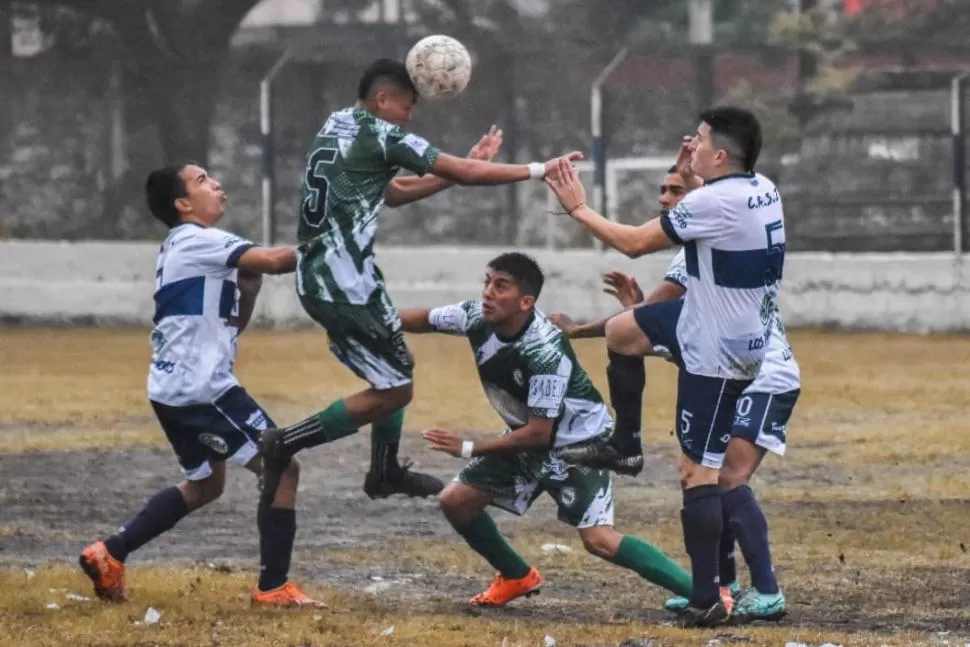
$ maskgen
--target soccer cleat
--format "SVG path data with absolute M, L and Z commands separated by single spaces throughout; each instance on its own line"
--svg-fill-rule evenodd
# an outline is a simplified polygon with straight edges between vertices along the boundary
M 738 600 L 733 611 L 733 620 L 740 623 L 756 621 L 772 621 L 779 620 L 787 614 L 785 599 L 781 591 L 774 594 L 763 594 L 753 588 L 749 588 Z
M 726 587 L 719 587 L 722 602 L 729 614 L 732 613 L 735 601 L 741 594 L 741 586 L 736 580 Z M 667 600 L 664 606 L 665 610 L 677 614 L 683 613 L 690 603 L 687 597 L 677 596 Z
M 289 457 L 285 455 L 282 441 L 283 429 L 266 429 L 261 435 L 261 503 L 267 507 L 272 506 L 284 471 L 289 463 Z
M 281 586 L 269 591 L 261 591 L 258 587 L 254 587 L 251 596 L 251 606 L 299 607 L 322 609 L 327 608 L 325 602 L 313 599 L 308 596 L 295 584 L 289 581 Z
M 643 470 L 643 456 L 641 452 L 630 454 L 623 453 L 607 440 L 599 441 L 576 447 L 566 447 L 558 451 L 558 456 L 566 462 L 597 469 L 603 469 L 626 475 L 635 476 Z
M 519 597 L 529 597 L 539 594 L 544 581 L 541 575 L 536 568 L 532 567 L 524 577 L 517 579 L 506 579 L 499 574 L 494 579 L 486 591 L 470 599 L 469 604 L 478 607 L 501 607 Z
M 98 541 L 86 547 L 79 557 L 79 565 L 88 577 L 93 581 L 96 597 L 109 602 L 124 602 L 129 599 L 125 587 L 125 565 L 110 555 L 103 541 Z
M 680 625 L 684 628 L 709 628 L 728 622 L 730 618 L 730 614 L 720 599 L 707 609 L 700 609 L 689 605 L 682 611 Z
M 425 497 L 437 495 L 444 489 L 444 483 L 439 479 L 433 476 L 411 470 L 412 462 L 406 458 L 401 465 L 391 467 L 383 479 L 378 478 L 377 474 L 372 470 L 367 473 L 363 488 L 368 497 L 372 499 L 385 498 L 394 494 L 405 494 L 410 497 Z

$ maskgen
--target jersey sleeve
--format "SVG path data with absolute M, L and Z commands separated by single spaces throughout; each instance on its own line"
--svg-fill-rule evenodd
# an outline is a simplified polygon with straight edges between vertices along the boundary
M 549 343 L 540 350 L 528 354 L 526 363 L 529 377 L 529 385 L 527 403 L 529 417 L 557 418 L 561 413 L 573 367 L 572 361 L 558 346 Z
M 665 233 L 674 243 L 681 244 L 688 241 L 715 238 L 721 234 L 726 225 L 723 212 L 719 205 L 718 194 L 706 186 L 687 194 L 676 207 L 660 217 L 661 225 Z
M 429 172 L 440 151 L 423 138 L 417 135 L 410 133 L 399 127 L 393 126 L 386 134 L 384 150 L 387 162 L 394 166 L 406 169 L 420 176 L 424 175 Z
M 478 301 L 466 301 L 459 303 L 435 308 L 429 311 L 429 322 L 433 329 L 438 332 L 455 335 L 466 335 L 476 320 L 480 319 L 481 305 Z
M 683 288 L 687 288 L 688 280 L 686 265 L 685 251 L 682 248 L 673 258 L 667 268 L 664 278 L 666 281 L 674 283 Z
M 189 240 L 184 253 L 200 266 L 214 268 L 233 268 L 237 267 L 240 257 L 248 250 L 255 246 L 251 241 L 222 230 L 210 228 L 200 232 Z

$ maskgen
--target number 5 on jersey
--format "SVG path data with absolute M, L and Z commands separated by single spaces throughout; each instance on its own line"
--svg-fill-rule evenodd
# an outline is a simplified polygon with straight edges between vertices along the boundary
M 304 181 L 308 192 L 302 206 L 302 216 L 306 224 L 313 228 L 319 228 L 326 218 L 327 212 L 327 196 L 329 184 L 326 174 L 326 167 L 332 165 L 337 158 L 338 150 L 333 148 L 322 147 L 315 150 L 310 157 L 307 164 Z

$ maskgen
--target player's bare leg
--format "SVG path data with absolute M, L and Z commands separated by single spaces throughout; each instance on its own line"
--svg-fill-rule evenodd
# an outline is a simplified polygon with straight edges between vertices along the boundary
M 325 608 L 324 602 L 310 598 L 296 584 L 289 580 L 289 571 L 295 537 L 296 525 L 295 507 L 300 468 L 298 461 L 291 459 L 282 473 L 274 500 L 268 507 L 261 501 L 258 507 L 257 519 L 260 541 L 260 578 L 251 593 L 251 606 L 261 606 Z M 261 463 L 258 457 L 246 464 L 247 469 L 258 475 L 261 471 Z
M 301 450 L 334 441 L 354 433 L 363 425 L 372 424 L 374 435 L 385 434 L 385 442 L 377 442 L 372 457 L 378 459 L 365 480 L 365 491 L 371 498 L 388 496 L 397 493 L 424 497 L 437 494 L 443 489 L 443 483 L 437 478 L 410 470 L 410 463 L 398 464 L 397 451 L 403 420 L 403 409 L 412 399 L 413 385 L 409 382 L 400 386 L 379 390 L 371 388 L 336 401 L 319 413 L 286 428 L 268 430 L 264 433 L 262 442 L 263 480 L 262 501 L 267 502 L 274 496 L 282 472 L 291 457 Z
M 491 517 L 484 509 L 493 499 L 487 492 L 463 483 L 453 482 L 448 485 L 440 495 L 439 504 L 447 520 L 473 550 L 484 558 L 498 573 L 486 590 L 469 601 L 472 606 L 500 607 L 517 598 L 538 594 L 544 582 L 540 573 L 523 559 L 500 533 Z
M 114 534 L 102 541 L 98 541 L 85 548 L 79 558 L 79 565 L 93 582 L 96 595 L 104 601 L 122 602 L 128 599 L 125 583 L 125 561 L 130 554 L 158 536 L 174 527 L 183 517 L 219 498 L 224 490 L 225 480 L 225 462 L 211 462 L 211 474 L 202 479 L 182 482 L 175 486 L 161 490 L 154 495 L 132 519 L 127 522 Z
M 735 539 L 740 546 L 751 576 L 751 588 L 738 598 L 732 620 L 743 622 L 755 620 L 778 620 L 786 615 L 786 603 L 774 574 L 768 538 L 768 527 L 766 518 L 748 484 L 750 478 L 760 465 L 766 450 L 743 438 L 733 436 L 728 445 L 719 479 L 725 523 L 721 541 L 721 582 L 733 582 L 736 578 L 733 555 Z M 731 555 L 729 560 L 724 559 L 727 552 Z
M 645 383 L 644 357 L 653 354 L 653 345 L 636 321 L 633 311 L 625 311 L 610 319 L 606 325 L 606 336 L 610 357 L 607 373 L 611 402 L 616 413 L 616 424 L 614 432 L 608 441 L 561 451 L 561 457 L 568 462 L 599 469 L 607 469 L 620 474 L 637 475 L 643 468 L 641 437 L 642 396 Z

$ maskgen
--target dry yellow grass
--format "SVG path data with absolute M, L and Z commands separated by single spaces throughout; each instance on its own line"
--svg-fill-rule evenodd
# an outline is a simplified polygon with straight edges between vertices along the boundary
M 389 592 L 376 597 L 345 589 L 322 589 L 335 611 L 321 614 L 248 610 L 246 597 L 253 575 L 174 567 L 134 567 L 130 574 L 137 602 L 120 608 L 70 600 L 48 590 L 65 588 L 89 596 L 86 580 L 72 568 L 42 567 L 28 580 L 20 568 L 0 572 L 0 644 L 31 645 L 503 645 L 540 645 L 547 633 L 563 644 L 615 645 L 627 638 L 649 635 L 659 644 L 702 645 L 719 633 L 725 642 L 779 645 L 789 642 L 852 644 L 932 644 L 935 628 L 970 633 L 970 614 L 961 607 L 970 589 L 970 524 L 965 457 L 970 450 L 970 362 L 970 337 L 801 332 L 791 335 L 805 384 L 792 426 L 788 458 L 767 460 L 765 469 L 777 472 L 769 487 L 759 488 L 769 514 L 778 569 L 793 605 L 794 625 L 688 633 L 628 618 L 631 599 L 652 610 L 664 599 L 659 590 L 642 588 L 636 577 L 585 555 L 572 529 L 529 516 L 503 525 L 516 545 L 560 588 L 548 588 L 537 616 L 515 611 L 476 617 L 463 613 L 454 599 L 466 590 L 430 590 L 431 598 L 400 598 Z M 149 348 L 145 329 L 52 329 L 0 328 L 0 457 L 22 453 L 167 446 L 143 396 Z M 242 345 L 238 371 L 246 388 L 281 422 L 295 421 L 361 384 L 329 354 L 322 331 L 291 332 L 251 331 Z M 409 338 L 418 363 L 415 401 L 407 413 L 408 434 L 432 424 L 490 433 L 502 426 L 482 395 L 465 341 L 438 336 Z M 488 580 L 487 568 L 456 539 L 396 538 L 390 533 L 380 545 L 333 551 L 322 557 L 328 565 L 365 568 L 374 565 L 406 567 L 433 574 L 454 574 L 466 586 L 481 586 Z M 617 523 L 622 530 L 644 536 L 683 562 L 673 471 L 669 490 L 625 486 L 618 491 Z M 651 453 L 672 455 L 673 367 L 653 359 L 649 362 L 644 437 Z M 605 394 L 605 357 L 600 341 L 577 342 L 578 357 Z M 40 531 L 15 519 L 0 526 L 0 543 Z M 150 604 L 163 613 L 160 626 L 135 625 Z M 550 539 L 572 547 L 570 554 L 547 554 L 539 546 Z M 318 560 L 298 547 L 297 564 Z M 592 591 L 580 604 L 567 591 Z M 598 592 L 615 590 L 620 608 Z M 393 624 L 393 636 L 379 633 Z

